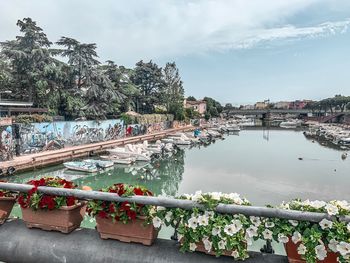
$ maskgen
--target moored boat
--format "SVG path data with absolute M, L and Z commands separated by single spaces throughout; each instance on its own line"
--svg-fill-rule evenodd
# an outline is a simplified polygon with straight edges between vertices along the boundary
M 92 173 L 96 172 L 99 170 L 96 166 L 95 164 L 90 164 L 85 162 L 73 161 L 71 162 L 66 162 L 62 164 L 66 167 L 66 168 L 71 170 L 87 172 Z

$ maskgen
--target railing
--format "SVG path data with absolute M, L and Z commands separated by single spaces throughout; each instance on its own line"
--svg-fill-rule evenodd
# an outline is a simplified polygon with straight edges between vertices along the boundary
M 167 197 L 158 196 L 158 197 L 141 196 L 121 197 L 114 193 L 110 193 L 95 191 L 88 191 L 73 189 L 46 187 L 38 187 L 37 190 L 45 194 L 60 196 L 73 196 L 80 199 L 93 200 L 113 201 L 120 202 L 128 201 L 146 205 L 162 206 L 172 208 L 181 208 L 186 210 L 190 210 L 194 208 L 204 209 L 204 207 L 196 202 L 189 200 L 184 200 Z M 247 206 L 220 204 L 215 209 L 216 212 L 230 214 L 242 214 L 248 216 L 254 216 L 270 218 L 278 218 L 292 220 L 315 222 L 319 222 L 325 218 L 329 220 L 335 220 L 335 218 L 325 213 L 312 212 L 289 210 L 264 207 Z M 27 192 L 33 188 L 33 185 L 9 183 L 0 183 L 0 189 L 2 189 L 17 192 Z M 350 216 L 342 216 L 339 220 L 346 222 L 350 222 Z

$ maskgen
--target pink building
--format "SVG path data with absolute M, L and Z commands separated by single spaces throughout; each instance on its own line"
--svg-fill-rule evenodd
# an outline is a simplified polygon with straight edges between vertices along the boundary
M 193 110 L 198 112 L 199 114 L 204 115 L 206 111 L 207 107 L 207 105 L 206 101 L 201 100 L 199 101 L 187 101 L 186 99 L 184 103 L 186 109 L 187 108 L 192 108 Z

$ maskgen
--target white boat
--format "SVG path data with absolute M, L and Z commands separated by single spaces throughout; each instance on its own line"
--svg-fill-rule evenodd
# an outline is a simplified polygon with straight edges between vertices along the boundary
M 112 163 L 121 164 L 131 164 L 135 162 L 136 160 L 136 158 L 130 157 L 123 157 L 116 155 L 110 155 L 106 156 L 100 156 L 100 158 L 108 160 L 114 162 Z
M 280 127 L 285 128 L 295 128 L 300 127 L 302 122 L 298 120 L 290 120 L 288 121 L 284 121 L 280 123 Z
M 96 166 L 98 168 L 104 168 L 102 169 L 106 168 L 111 167 L 115 164 L 113 162 L 109 161 L 98 160 L 92 159 L 86 159 L 82 161 L 88 164 L 92 164 Z
M 145 153 L 141 153 L 137 152 L 129 151 L 124 148 L 118 147 L 116 147 L 116 148 L 108 150 L 108 151 L 110 154 L 120 156 L 125 158 L 128 157 L 132 157 L 136 158 L 136 161 L 151 161 L 151 159 L 149 155 Z
M 96 166 L 95 164 L 90 164 L 85 162 L 81 162 L 73 161 L 71 162 L 66 162 L 62 164 L 66 167 L 66 168 L 71 170 L 87 172 L 92 173 L 96 172 L 99 170 Z

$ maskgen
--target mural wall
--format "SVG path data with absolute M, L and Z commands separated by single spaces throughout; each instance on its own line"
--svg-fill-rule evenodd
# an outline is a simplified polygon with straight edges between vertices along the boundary
M 0 161 L 5 161 L 13 159 L 13 146 L 12 127 L 10 126 L 0 126 Z
M 38 152 L 51 149 L 59 149 L 67 146 L 71 146 L 85 144 L 102 141 L 116 139 L 120 138 L 124 136 L 124 128 L 122 120 L 105 120 L 103 121 L 64 121 L 48 123 L 39 123 L 21 124 L 19 125 L 20 143 L 20 153 L 24 154 Z

